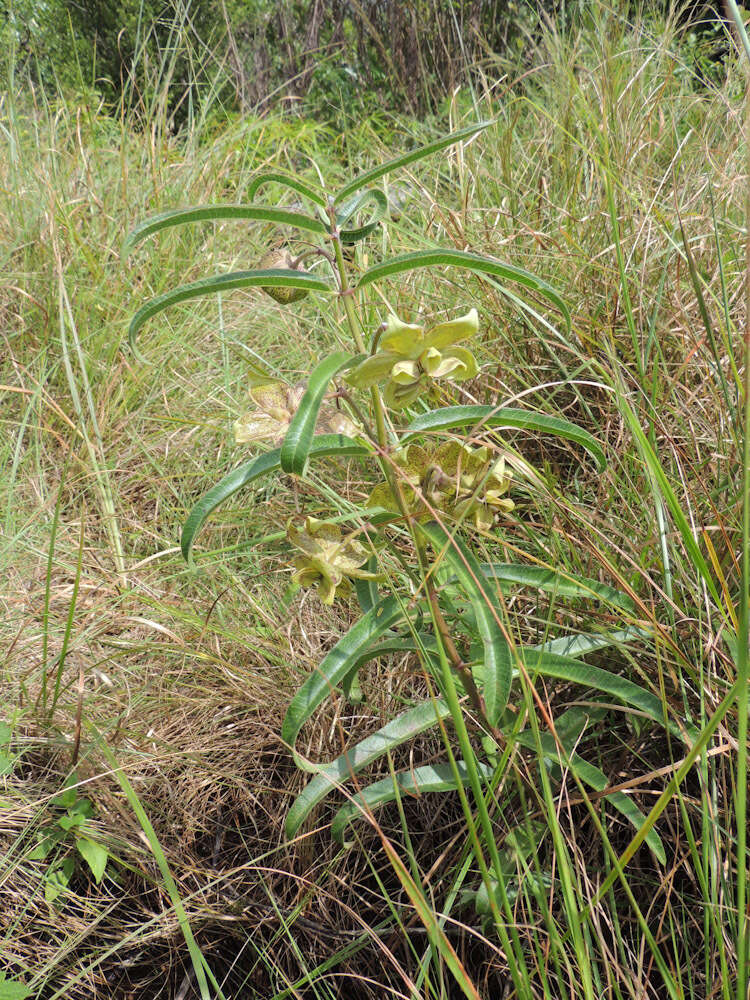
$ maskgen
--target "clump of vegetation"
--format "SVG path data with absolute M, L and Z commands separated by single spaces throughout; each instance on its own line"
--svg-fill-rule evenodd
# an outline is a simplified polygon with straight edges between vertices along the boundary
M 699 997 L 743 992 L 746 614 L 743 308 L 745 164 L 742 73 L 730 58 L 726 81 L 699 85 L 664 22 L 623 19 L 598 6 L 590 23 L 546 31 L 522 67 L 509 62 L 501 96 L 476 94 L 486 129 L 458 98 L 443 133 L 406 119 L 388 122 L 399 157 L 366 120 L 341 137 L 318 123 L 273 116 L 225 121 L 197 116 L 177 138 L 156 121 L 145 131 L 47 93 L 32 107 L 18 88 L 2 112 L 9 153 L 0 163 L 6 274 L 0 408 L 5 424 L 0 481 L 4 672 L 0 833 L 4 854 L 1 988 L 9 994 L 76 998 L 141 994 L 383 996 Z M 54 899 L 45 898 L 48 872 L 77 859 Z M 155 242 L 120 250 L 135 221 L 153 218 L 139 232 Z M 412 194 L 395 220 L 386 206 L 397 184 Z M 126 331 L 135 309 L 137 344 L 148 365 L 128 350 Z M 258 266 L 282 238 L 282 266 Z M 83 837 L 107 853 L 90 860 L 78 846 Z M 64 830 L 45 858 L 36 855 L 54 829 Z

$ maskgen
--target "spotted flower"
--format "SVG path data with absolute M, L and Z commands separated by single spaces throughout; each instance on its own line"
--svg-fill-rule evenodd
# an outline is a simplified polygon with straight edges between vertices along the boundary
M 420 394 L 422 390 L 437 379 L 448 378 L 457 381 L 473 378 L 478 371 L 476 360 L 468 349 L 455 345 L 476 335 L 478 327 L 477 309 L 472 309 L 466 315 L 437 325 L 427 330 L 417 324 L 407 324 L 391 313 L 388 319 L 376 353 L 363 361 L 346 377 L 355 387 L 366 388 L 385 381 L 384 400 L 395 411 L 409 406 Z
M 317 586 L 323 604 L 332 605 L 337 593 L 346 593 L 349 588 L 349 578 L 378 580 L 383 578 L 379 575 L 362 569 L 369 557 L 367 549 L 351 535 L 343 535 L 340 527 L 308 516 L 302 529 L 290 522 L 287 529 L 287 538 L 300 553 L 294 560 L 295 570 L 292 579 L 303 587 Z
M 278 382 L 253 387 L 249 394 L 256 408 L 246 413 L 233 424 L 236 443 L 250 443 L 265 440 L 276 446 L 282 442 L 306 389 L 306 382 L 300 382 L 290 387 Z M 343 412 L 331 405 L 324 405 L 320 410 L 317 426 L 319 432 L 340 434 L 355 438 L 361 435 L 361 428 Z
M 513 511 L 514 503 L 508 496 L 512 474 L 504 456 L 496 458 L 488 447 L 473 448 L 454 442 L 449 442 L 431 451 L 417 445 L 412 445 L 394 455 L 395 470 L 404 500 L 411 511 L 419 518 L 433 517 L 436 510 L 456 519 L 466 520 L 485 531 L 491 526 L 497 513 Z M 368 500 L 368 507 L 379 507 L 397 513 L 401 511 L 388 483 L 384 482 L 374 488 Z

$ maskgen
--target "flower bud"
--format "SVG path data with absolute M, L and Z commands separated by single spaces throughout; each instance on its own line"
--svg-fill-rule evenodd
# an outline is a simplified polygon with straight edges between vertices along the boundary
M 263 258 L 260 264 L 261 269 L 272 269 L 301 270 L 287 248 L 282 247 L 272 251 Z M 281 286 L 261 286 L 263 291 L 279 303 L 285 305 L 302 299 L 310 293 L 306 289 Z M 299 273 L 307 273 L 303 271 Z

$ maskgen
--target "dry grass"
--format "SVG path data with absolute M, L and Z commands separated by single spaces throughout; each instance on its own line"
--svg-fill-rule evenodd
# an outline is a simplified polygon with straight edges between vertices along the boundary
M 287 844 L 282 829 L 287 805 L 304 784 L 278 734 L 284 710 L 300 682 L 340 634 L 348 611 L 323 609 L 312 595 L 290 599 L 270 547 L 248 544 L 282 525 L 292 509 L 325 507 L 325 472 L 304 486 L 285 481 L 234 501 L 202 535 L 197 569 L 185 567 L 176 546 L 184 514 L 211 482 L 243 456 L 231 440 L 230 423 L 244 407 L 247 366 L 260 358 L 292 381 L 337 339 L 335 322 L 308 299 L 293 315 L 253 292 L 171 311 L 144 331 L 142 349 L 153 364 L 140 368 L 123 347 L 126 322 L 144 297 L 233 263 L 246 267 L 261 256 L 268 232 L 235 224 L 165 235 L 124 262 L 118 251 L 127 230 L 146 213 L 209 200 L 240 201 L 253 173 L 275 163 L 343 178 L 346 158 L 370 162 L 386 150 L 365 123 L 344 142 L 317 125 L 273 118 L 227 122 L 208 136 L 131 131 L 97 109 L 34 96 L 7 100 L 0 121 L 15 139 L 0 160 L 0 244 L 6 280 L 0 291 L 0 571 L 3 702 L 19 761 L 2 780 L 2 967 L 31 981 L 43 998 L 197 996 L 181 929 L 143 830 L 99 749 L 104 738 L 146 809 L 174 875 L 197 941 L 228 996 L 411 996 L 425 939 L 372 830 L 363 825 L 357 849 L 342 851 L 329 840 L 327 806 L 316 815 L 319 826 Z M 715 706 L 733 672 L 720 616 L 670 524 L 668 580 L 652 492 L 614 390 L 630 400 L 654 442 L 698 537 L 710 537 L 729 593 L 736 590 L 737 454 L 720 368 L 734 397 L 731 364 L 742 313 L 739 301 L 743 186 L 738 95 L 731 80 L 721 93 L 697 89 L 667 41 L 610 26 L 610 36 L 589 32 L 536 50 L 525 87 L 488 100 L 501 123 L 463 155 L 420 170 L 421 207 L 366 252 L 441 243 L 491 254 L 534 270 L 562 289 L 574 312 L 575 336 L 563 343 L 488 287 L 416 280 L 386 289 L 395 308 L 449 311 L 477 299 L 484 319 L 484 374 L 463 401 L 526 401 L 589 426 L 608 447 L 609 471 L 599 478 L 569 450 L 524 440 L 524 456 L 555 474 L 557 489 L 527 507 L 503 540 L 506 549 L 634 590 L 657 641 L 605 660 L 698 716 Z M 666 874 L 640 851 L 631 883 L 654 928 L 674 932 L 674 964 L 685 963 L 691 996 L 709 996 L 717 956 L 702 964 L 705 932 L 684 824 L 700 833 L 705 798 L 713 796 L 718 831 L 732 822 L 722 798 L 731 786 L 730 726 L 715 743 L 702 785 L 696 776 L 659 821 L 671 858 Z M 99 887 L 80 865 L 60 911 L 44 903 L 44 863 L 27 859 L 29 845 L 72 766 L 96 809 L 92 827 L 116 859 Z M 382 725 L 424 683 L 407 660 L 369 667 L 362 707 L 336 699 L 306 732 L 305 752 L 324 759 Z M 409 801 L 413 854 L 437 899 L 447 887 L 466 834 L 455 801 Z M 606 997 L 663 995 L 633 919 L 619 899 L 594 911 L 612 970 Z M 682 752 L 622 714 L 586 734 L 612 782 L 650 775 Z M 519 596 L 509 607 L 524 641 L 615 624 L 604 613 Z M 507 967 L 466 909 L 449 934 L 484 996 L 501 996 Z M 560 793 L 560 822 L 585 894 L 596 893 L 592 859 L 602 846 L 572 783 Z M 641 372 L 628 328 L 603 177 L 612 177 L 637 337 L 649 348 Z M 679 220 L 683 220 L 720 338 L 719 364 L 712 357 L 680 247 Z M 425 737 L 404 752 L 404 765 L 429 761 L 442 749 L 437 738 Z M 577 700 L 581 692 L 565 686 L 541 692 L 555 716 Z M 646 812 L 664 783 L 654 776 L 633 793 Z M 364 491 L 355 468 L 347 471 L 342 502 Z M 505 831 L 523 814 L 522 798 L 511 790 Z M 401 839 L 396 809 L 380 816 L 384 832 Z M 631 835 L 609 817 L 611 842 L 624 849 Z M 729 292 L 728 323 L 721 309 L 719 260 Z M 533 783 L 533 764 L 518 755 L 519 770 Z M 710 846 L 712 862 L 725 860 L 718 838 Z M 387 910 L 391 897 L 408 934 Z M 326 958 L 331 968 L 305 979 Z

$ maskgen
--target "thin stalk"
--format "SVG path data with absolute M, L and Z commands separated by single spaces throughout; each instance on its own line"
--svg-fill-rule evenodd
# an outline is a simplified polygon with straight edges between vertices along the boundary
M 737 987 L 736 992 L 737 1000 L 747 1000 L 748 970 L 747 858 L 748 702 L 748 684 L 750 680 L 748 657 L 748 602 L 750 598 L 750 232 L 746 238 L 746 262 L 745 283 L 746 317 L 743 341 L 744 381 L 744 420 L 742 480 L 743 505 L 742 516 L 741 584 L 739 599 L 737 657 L 737 711 L 738 715 L 737 738 L 738 743 L 735 811 L 737 827 Z M 741 15 L 735 0 L 727 0 L 727 9 L 734 23 L 750 67 L 750 44 Z M 745 145 L 748 166 L 750 170 L 750 74 L 746 83 Z M 746 191 L 745 224 L 750 226 L 750 182 Z

